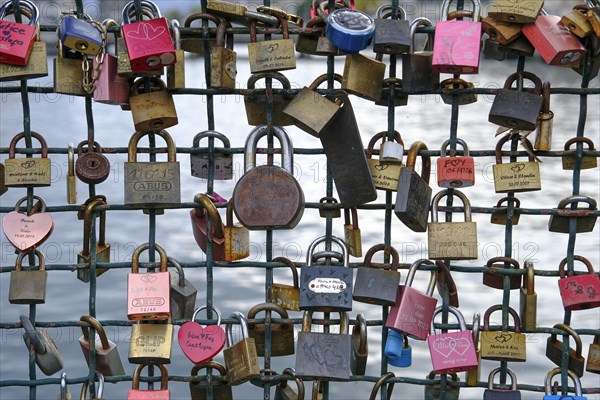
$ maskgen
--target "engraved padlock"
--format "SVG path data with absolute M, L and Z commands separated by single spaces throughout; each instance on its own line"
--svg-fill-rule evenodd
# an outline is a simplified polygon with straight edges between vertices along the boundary
M 159 368 L 161 378 L 159 390 L 141 390 L 139 389 L 141 373 L 142 369 L 151 364 L 139 364 L 136 368 L 133 374 L 132 388 L 127 392 L 127 400 L 143 400 L 147 399 L 158 400 L 170 400 L 170 391 L 168 388 L 168 372 L 166 366 L 162 364 L 155 365 Z
M 573 195 L 565 198 L 560 201 L 556 210 L 562 212 L 561 214 L 551 215 L 548 224 L 548 228 L 549 232 L 570 233 L 570 224 L 571 218 L 575 218 L 576 222 L 575 233 L 582 233 L 593 232 L 597 218 L 595 215 L 588 215 L 597 210 L 597 201 L 588 196 L 578 195 Z M 577 207 L 579 204 L 588 205 L 587 209 L 581 210 Z M 574 213 L 572 216 L 567 213 L 570 211 Z
M 43 136 L 36 132 L 31 131 L 31 137 L 36 139 L 40 143 L 41 149 L 41 157 L 16 158 L 16 145 L 20 140 L 25 138 L 25 133 L 21 132 L 13 137 L 9 145 L 9 158 L 5 160 L 5 171 L 4 184 L 8 187 L 39 187 L 50 186 L 51 182 L 51 161 L 48 157 L 48 149 L 47 144 Z
M 384 131 L 378 133 L 371 138 L 366 151 L 366 155 L 370 173 L 374 184 L 377 189 L 386 190 L 397 191 L 400 178 L 401 170 L 403 168 L 402 161 L 404 149 L 404 143 L 399 133 L 395 130 L 393 140 L 386 140 L 381 143 L 379 151 L 375 150 L 374 147 L 378 140 L 389 139 L 388 132 Z M 373 159 L 371 155 L 379 153 L 379 159 Z
M 541 190 L 541 180 L 539 162 L 536 162 L 532 150 L 531 142 L 526 138 L 520 135 L 516 137 L 507 134 L 497 142 L 495 151 L 496 159 L 496 163 L 492 166 L 494 178 L 494 185 L 496 193 L 521 192 Z M 519 140 L 528 151 L 528 162 L 518 162 L 518 161 L 502 164 L 501 151 L 503 144 L 510 140 Z
M 204 179 L 208 179 L 211 156 L 213 161 L 213 181 L 224 180 L 229 180 L 233 179 L 233 154 L 221 152 L 217 153 L 198 153 L 192 152 L 190 156 L 190 167 L 192 176 Z M 209 139 L 209 143 L 208 147 L 210 150 L 210 138 L 217 139 L 223 143 L 223 149 L 230 149 L 230 140 L 223 134 L 216 131 L 209 130 L 198 133 L 194 137 L 192 146 L 192 150 L 200 148 L 200 141 L 205 138 Z
M 521 29 L 522 25 L 521 24 L 503 21 L 498 20 L 490 16 L 488 11 L 488 16 L 481 19 L 482 28 L 489 38 L 505 48 L 505 46 L 512 42 L 522 35 Z
M 254 18 L 250 24 L 250 42 L 248 45 L 248 55 L 251 73 L 268 72 L 296 69 L 296 60 L 293 40 L 289 38 L 288 23 L 286 19 L 278 18 L 281 26 L 283 39 L 269 40 L 257 42 L 257 22 Z
M 564 309 L 570 311 L 581 310 L 600 307 L 600 278 L 587 258 L 575 254 L 572 259 L 582 262 L 587 269 L 588 273 L 580 275 L 574 275 L 574 271 L 565 271 L 568 259 L 564 258 L 559 265 L 559 277 L 558 284 Z
M 507 311 L 513 319 L 514 323 L 514 331 L 510 331 L 508 326 L 503 326 L 500 331 L 490 331 L 490 317 L 493 312 L 503 310 L 503 306 L 499 304 L 487 309 L 483 317 L 483 327 L 480 340 L 481 348 L 481 358 L 488 360 L 522 362 L 526 362 L 526 335 L 521 332 L 521 326 L 520 319 L 517 312 L 509 306 Z
M 88 68 L 84 68 L 84 61 L 89 67 L 89 62 L 83 54 L 78 52 L 70 51 L 62 46 L 62 42 L 58 41 L 58 53 L 56 58 L 54 58 L 53 83 L 54 92 L 61 94 L 66 94 L 72 96 L 82 96 L 87 97 L 92 95 L 93 91 L 89 93 L 84 89 L 84 81 L 90 82 L 92 75 L 92 71 Z
M 386 68 L 386 64 L 378 60 L 374 60 L 359 53 L 354 53 L 346 56 L 343 73 L 341 88 L 349 93 L 353 94 L 371 101 L 379 101 L 381 97 Z
M 587 145 L 587 151 L 596 151 L 594 143 L 590 138 L 584 137 L 576 137 L 570 139 L 565 142 L 564 149 L 566 151 L 572 150 L 571 148 L 575 143 L 578 148 L 580 142 L 581 143 Z M 576 151 L 576 153 L 572 155 L 563 155 L 562 160 L 562 168 L 565 170 L 574 170 L 575 168 L 576 161 L 579 156 Z M 586 156 L 584 155 L 581 159 L 579 169 L 589 169 L 597 167 L 597 157 L 593 156 Z
M 90 316 L 81 316 L 80 321 L 89 324 L 95 333 L 94 335 L 90 336 L 90 329 L 85 325 L 81 325 L 83 335 L 79 339 L 79 343 L 85 358 L 88 367 L 90 363 L 90 351 L 93 346 L 95 355 L 96 370 L 106 376 L 111 376 L 124 375 L 125 373 L 119 354 L 118 349 L 115 343 L 109 340 L 103 327 L 96 319 Z M 90 339 L 93 339 L 94 344 L 92 347 Z
M 226 324 L 227 346 L 223 352 L 225 363 L 227 370 L 227 378 L 230 385 L 239 385 L 251 379 L 255 379 L 260 375 L 260 371 L 256 349 L 255 339 L 249 337 L 246 317 L 241 312 L 234 312 L 228 317 L 239 321 L 241 329 L 241 338 L 238 342 L 234 343 L 232 328 L 232 324 Z
M 475 181 L 474 157 L 469 156 L 469 150 L 466 142 L 461 139 L 456 139 L 457 143 L 463 147 L 463 156 L 457 156 L 455 151 L 450 150 L 450 157 L 446 157 L 451 140 L 447 140 L 442 143 L 440 158 L 437 161 L 437 166 L 438 186 L 446 188 L 468 187 L 474 185 Z
M 250 254 L 249 230 L 244 226 L 239 223 L 233 223 L 233 197 L 228 203 L 226 211 L 226 224 L 223 229 L 224 235 L 225 261 L 235 261 L 247 258 Z
M 42 198 L 34 195 L 31 199 L 26 196 L 17 201 L 14 210 L 6 214 L 2 221 L 2 229 L 7 239 L 17 250 L 17 252 L 28 252 L 38 247 L 49 238 L 54 228 L 54 224 L 51 214 L 46 212 L 46 204 Z M 22 203 L 31 200 L 31 210 L 28 212 L 19 211 Z M 37 200 L 37 203 L 33 204 L 33 200 Z
M 0 42 L 4 44 L 0 48 L 0 63 L 15 65 L 20 66 L 24 66 L 28 63 L 37 34 L 39 14 L 39 10 L 33 2 L 27 0 L 23 0 L 18 3 L 14 3 L 6 0 L 0 7 Z M 13 5 L 18 4 L 20 9 L 24 7 L 23 13 L 27 13 L 29 19 L 29 23 L 25 24 L 5 19 L 8 14 L 14 14 Z
M 133 364 L 143 364 L 147 363 L 160 364 L 167 364 L 171 362 L 171 355 L 174 326 L 170 318 L 163 321 L 145 322 L 142 321 L 132 324 L 131 329 L 128 357 L 129 362 Z
M 535 21 L 544 4 L 544 0 L 533 0 L 521 3 L 508 0 L 494 0 L 488 9 L 488 15 L 497 20 L 506 22 L 523 24 L 530 23 Z

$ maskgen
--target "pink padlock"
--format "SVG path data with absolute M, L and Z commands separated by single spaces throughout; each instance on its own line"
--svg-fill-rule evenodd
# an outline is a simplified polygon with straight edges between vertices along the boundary
M 463 316 L 457 308 L 449 306 L 448 311 L 457 317 L 461 331 L 435 334 L 434 322 L 432 321 L 430 334 L 427 339 L 433 366 L 433 371 L 438 374 L 446 374 L 472 370 L 478 367 L 478 362 L 473 337 L 472 331 L 467 330 L 465 321 Z M 443 310 L 441 306 L 435 310 L 434 317 Z
M 434 72 L 442 73 L 463 74 L 478 74 L 481 45 L 482 25 L 479 21 L 480 17 L 480 0 L 470 0 L 473 4 L 473 11 L 466 11 L 460 10 L 449 13 L 449 7 L 452 0 L 445 0 L 442 4 L 442 20 L 436 24 L 433 50 L 432 68 Z M 472 17 L 473 21 L 454 20 L 454 18 L 465 17 Z
M 560 293 L 565 311 L 566 310 L 570 311 L 595 308 L 600 307 L 600 277 L 596 274 L 590 261 L 583 256 L 574 255 L 574 260 L 584 263 L 588 270 L 588 274 L 574 275 L 572 272 L 566 273 L 565 268 L 567 262 L 567 258 L 563 259 L 559 265 L 559 272 L 560 278 L 558 282 Z
M 437 299 L 432 297 L 436 284 L 437 273 L 435 269 L 431 271 L 431 276 L 426 294 L 418 291 L 411 287 L 415 274 L 420 265 L 425 264 L 433 265 L 433 263 L 425 259 L 420 259 L 411 265 L 406 281 L 405 285 L 400 285 L 397 293 L 396 304 L 391 307 L 386 322 L 385 327 L 389 328 L 416 339 L 421 340 L 426 340 L 431 325 L 437 303 Z
M 95 77 L 93 97 L 94 101 L 107 104 L 124 105 L 129 104 L 130 87 L 127 77 L 122 77 L 117 75 L 118 63 L 118 58 L 114 55 L 107 53 L 108 44 L 105 42 L 103 48 L 100 54 L 95 56 L 93 62 L 93 70 L 96 75 Z M 114 20 L 108 19 L 103 22 L 107 31 L 110 26 L 119 26 Z
M 173 64 L 176 60 L 175 48 L 170 33 L 167 19 L 161 16 L 158 7 L 150 1 L 142 0 L 141 2 L 142 6 L 150 10 L 154 18 L 149 20 L 143 20 L 130 22 L 131 15 L 135 12 L 135 6 L 133 0 L 124 7 L 122 15 L 123 20 L 122 33 L 128 52 L 132 71 L 137 72 L 155 69 Z

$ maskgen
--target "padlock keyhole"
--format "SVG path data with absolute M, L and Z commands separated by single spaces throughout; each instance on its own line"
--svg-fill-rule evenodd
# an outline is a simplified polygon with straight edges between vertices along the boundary
M 86 166 L 90 169 L 97 169 L 99 166 L 99 164 L 97 160 L 93 159 L 87 161 Z
M 77 41 L 75 45 L 76 49 L 79 50 L 85 50 L 89 47 L 87 42 L 85 41 Z

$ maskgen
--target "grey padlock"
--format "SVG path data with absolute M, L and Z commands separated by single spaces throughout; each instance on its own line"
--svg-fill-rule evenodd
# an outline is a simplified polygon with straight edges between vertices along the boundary
M 57 347 L 52 339 L 48 334 L 46 329 L 40 328 L 35 328 L 29 319 L 26 315 L 20 315 L 20 321 L 25 331 L 23 337 L 26 347 L 35 353 L 35 359 L 36 363 L 40 369 L 45 375 L 49 376 L 61 370 L 64 366 L 62 358 Z

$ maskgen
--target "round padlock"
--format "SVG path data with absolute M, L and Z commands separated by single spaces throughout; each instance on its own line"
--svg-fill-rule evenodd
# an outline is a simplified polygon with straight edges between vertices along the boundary
M 100 184 L 108 178 L 110 171 L 110 165 L 109 161 L 102 153 L 102 148 L 95 140 L 91 148 L 88 141 L 82 141 L 77 146 L 78 157 L 75 163 L 75 172 L 78 178 L 85 183 L 92 184 Z

